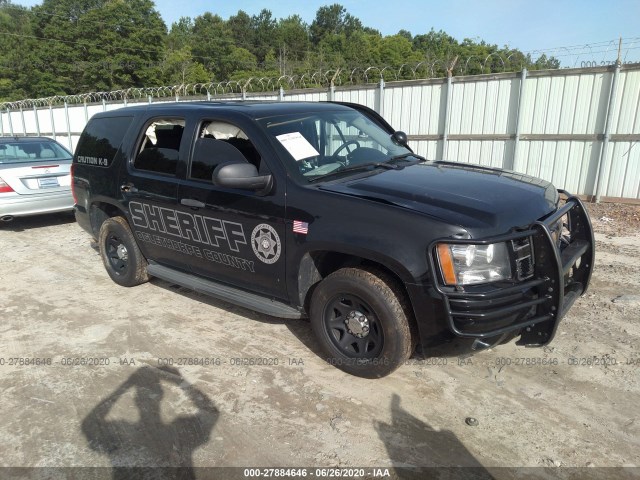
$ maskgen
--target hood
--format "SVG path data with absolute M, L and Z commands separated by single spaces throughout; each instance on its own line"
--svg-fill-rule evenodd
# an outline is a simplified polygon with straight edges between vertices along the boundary
M 414 210 L 466 228 L 488 230 L 482 234 L 503 233 L 516 226 L 523 227 L 555 210 L 559 197 L 553 185 L 546 181 L 522 174 L 467 164 L 446 162 L 430 162 L 410 166 L 400 170 L 386 170 L 370 176 L 346 182 L 322 184 L 320 189 L 386 203 Z

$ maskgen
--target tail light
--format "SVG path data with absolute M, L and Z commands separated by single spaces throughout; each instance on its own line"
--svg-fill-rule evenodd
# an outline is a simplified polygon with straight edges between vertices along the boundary
M 71 164 L 70 169 L 70 178 L 71 176 L 70 182 L 73 200 L 74 200 L 74 204 L 78 204 L 75 188 L 74 174 L 74 170 L 75 164 Z
M 14 192 L 14 191 L 11 186 L 9 186 L 1 177 L 0 179 L 0 193 L 3 193 Z

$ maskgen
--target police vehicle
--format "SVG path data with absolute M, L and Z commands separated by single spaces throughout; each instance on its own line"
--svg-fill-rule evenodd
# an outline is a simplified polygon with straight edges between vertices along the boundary
M 130 107 L 94 115 L 83 131 L 73 159 L 72 178 L 77 223 L 97 239 L 105 269 L 115 282 L 128 288 L 157 277 L 272 316 L 293 319 L 307 317 L 328 362 L 354 375 L 371 378 L 386 376 L 407 360 L 419 345 L 423 352 L 456 339 L 477 350 L 517 338 L 518 345 L 543 346 L 551 342 L 559 322 L 578 296 L 586 292 L 594 262 L 594 240 L 589 217 L 581 201 L 545 181 L 517 173 L 468 164 L 426 160 L 410 150 L 405 133 L 393 129 L 379 114 L 362 105 L 325 102 L 195 102 Z

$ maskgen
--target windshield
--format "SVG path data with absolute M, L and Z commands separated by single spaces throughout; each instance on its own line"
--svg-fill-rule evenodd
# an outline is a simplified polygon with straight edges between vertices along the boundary
M 51 141 L 33 141 L 25 142 L 18 141 L 14 142 L 0 143 L 0 164 L 35 162 L 57 160 L 71 160 L 71 155 L 66 150 L 56 143 Z
M 321 180 L 325 176 L 334 174 L 343 170 L 347 173 L 357 170 L 356 166 L 373 165 L 388 161 L 400 156 L 411 154 L 409 149 L 394 142 L 388 132 L 359 112 L 343 110 L 308 114 L 296 114 L 273 117 L 260 120 L 261 124 L 284 154 L 285 166 L 293 177 L 306 182 Z

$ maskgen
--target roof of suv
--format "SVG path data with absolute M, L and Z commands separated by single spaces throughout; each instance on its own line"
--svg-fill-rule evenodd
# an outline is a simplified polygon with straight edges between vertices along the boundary
M 166 102 L 128 107 L 107 112 L 100 112 L 100 116 L 106 115 L 113 116 L 114 111 L 122 113 L 126 112 L 133 113 L 153 110 L 157 109 L 165 111 L 170 111 L 183 112 L 186 110 L 200 110 L 204 109 L 213 111 L 218 110 L 240 112 L 252 118 L 256 119 L 292 113 L 306 113 L 322 111 L 335 111 L 340 110 L 347 111 L 352 109 L 347 106 L 329 102 L 300 102 L 278 101 L 235 101 L 231 102 L 203 101 L 195 102 Z

